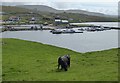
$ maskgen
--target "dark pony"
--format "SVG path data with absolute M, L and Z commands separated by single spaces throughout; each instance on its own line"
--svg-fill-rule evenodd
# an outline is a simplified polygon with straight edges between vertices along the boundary
M 70 56 L 69 55 L 66 55 L 62 56 L 61 58 L 61 55 L 58 59 L 58 70 L 61 65 L 61 70 L 65 69 L 63 70 L 67 71 L 68 69 L 69 66 L 70 68 Z

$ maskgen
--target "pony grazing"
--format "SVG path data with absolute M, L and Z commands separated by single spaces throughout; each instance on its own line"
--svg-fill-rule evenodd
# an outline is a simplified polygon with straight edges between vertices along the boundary
M 61 70 L 65 69 L 63 70 L 67 71 L 68 69 L 69 66 L 70 68 L 70 56 L 69 55 L 66 55 L 62 56 L 61 58 L 61 55 L 58 59 L 58 70 L 61 65 Z

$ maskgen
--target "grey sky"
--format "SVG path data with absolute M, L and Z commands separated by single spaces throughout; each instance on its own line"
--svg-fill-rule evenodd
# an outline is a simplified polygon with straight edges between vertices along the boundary
M 22 1 L 24 2 L 20 1 L 22 2 L 15 2 L 13 3 L 14 0 L 5 0 L 2 2 L 6 2 L 8 3 L 4 3 L 2 4 L 11 5 L 20 5 L 24 4 L 33 5 L 46 5 L 52 7 L 56 9 L 62 10 L 75 9 L 80 9 L 89 11 L 94 12 L 98 12 L 111 15 L 117 15 L 118 13 L 118 4 L 117 0 L 112 1 L 114 0 L 107 1 L 107 0 L 106 1 L 106 2 L 102 0 L 98 2 L 99 1 L 96 1 L 86 2 L 90 0 L 79 1 L 79 0 L 78 1 L 72 0 L 68 1 L 64 1 L 60 0 L 62 1 L 57 0 L 59 1 L 52 0 L 48 0 L 50 1 L 46 0 L 42 1 L 34 0 L 34 2 L 30 0 L 31 2 L 28 3 L 27 1 L 29 0 L 26 0 L 26 2 Z

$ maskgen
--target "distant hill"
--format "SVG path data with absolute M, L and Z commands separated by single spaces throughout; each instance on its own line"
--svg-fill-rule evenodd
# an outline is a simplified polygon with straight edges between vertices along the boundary
M 76 13 L 89 15 L 95 16 L 99 16 L 106 17 L 106 15 L 101 13 L 92 12 L 81 10 L 66 10 L 67 13 Z M 107 14 L 107 16 L 108 16 L 108 15 Z
M 17 12 L 18 13 L 31 12 L 31 10 L 29 9 L 19 7 L 13 6 L 1 6 L 3 7 L 0 6 L 1 9 L 2 7 L 2 12 L 11 13 Z
M 58 10 L 48 6 L 45 6 L 45 5 L 21 5 L 17 7 L 26 8 L 26 9 L 32 9 L 32 10 L 42 11 L 42 12 L 63 13 L 63 12 L 66 12 L 66 13 L 78 13 L 78 14 L 86 14 L 86 15 L 92 15 L 92 16 L 101 16 L 101 17 L 114 17 L 112 15 L 106 15 L 101 13 L 97 13 L 97 12 L 89 12 L 89 11 L 85 11 L 85 10 L 74 10 L 73 9 L 71 10 L 71 9 L 70 10 Z M 115 17 L 115 16 L 114 16 Z
M 43 5 L 19 5 L 18 7 L 29 9 L 35 10 L 36 11 L 47 12 L 60 13 L 59 11 L 51 7 L 50 7 Z
M 2 6 L 2 12 L 7 13 L 9 17 L 11 15 L 22 16 L 24 18 L 29 18 L 33 16 L 37 18 L 44 19 L 46 22 L 47 18 L 50 22 L 52 20 L 53 22 L 53 20 L 56 16 L 60 16 L 62 19 L 66 19 L 70 21 L 68 22 L 99 22 L 99 21 L 103 22 L 104 20 L 104 22 L 108 21 L 106 22 L 110 21 L 108 22 L 113 21 L 117 21 L 117 18 L 115 17 L 107 16 L 103 14 L 99 13 L 91 12 L 80 10 L 65 10 L 67 11 L 61 10 L 57 10 L 51 7 L 40 5 L 23 5 L 25 6 L 19 5 L 21 6 Z M 6 15 L 5 18 L 7 18 Z

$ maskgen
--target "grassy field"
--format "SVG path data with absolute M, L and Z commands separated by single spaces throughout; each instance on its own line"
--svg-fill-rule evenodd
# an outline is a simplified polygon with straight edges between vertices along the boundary
M 3 45 L 2 50 L 3 48 L 2 62 L 3 66 L 2 67 L 3 71 L 2 72 L 3 81 L 45 81 L 70 81 L 117 81 L 118 79 L 118 57 L 117 52 L 118 54 L 118 49 L 112 49 L 103 51 L 91 52 L 84 53 L 80 53 L 66 49 L 53 46 L 40 43 L 33 42 L 15 39 L 3 39 Z M 67 72 L 63 71 L 58 71 L 57 68 L 57 57 L 65 54 L 70 54 L 71 56 L 71 67 Z

